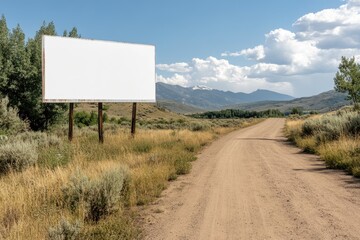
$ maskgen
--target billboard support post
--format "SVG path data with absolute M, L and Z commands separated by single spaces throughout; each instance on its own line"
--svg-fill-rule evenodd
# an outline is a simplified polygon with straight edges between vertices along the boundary
M 102 112 L 103 108 L 103 104 L 102 103 L 98 103 L 98 131 L 99 139 L 99 143 L 104 143 L 104 138 L 103 121 L 103 116 Z
M 73 116 L 74 112 L 74 103 L 70 103 L 69 106 L 69 123 L 68 136 L 68 140 L 71 142 L 73 138 L 73 124 L 74 120 Z
M 135 136 L 136 120 L 136 113 L 137 103 L 133 103 L 132 110 L 132 115 L 131 130 L 131 134 L 133 138 Z

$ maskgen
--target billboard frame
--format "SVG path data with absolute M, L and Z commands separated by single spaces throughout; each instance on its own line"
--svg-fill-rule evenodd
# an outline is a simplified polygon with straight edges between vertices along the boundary
M 142 44 L 136 43 L 115 41 L 103 40 L 88 39 L 80 38 L 74 38 L 58 36 L 43 35 L 42 38 L 42 97 L 42 102 L 45 103 L 95 103 L 99 102 L 110 103 L 128 103 L 135 102 L 152 103 L 156 103 L 156 56 L 155 45 L 149 44 Z M 91 42 L 92 41 L 97 43 L 114 44 L 122 44 L 139 46 L 148 47 L 153 47 L 154 49 L 153 57 L 154 69 L 153 83 L 154 85 L 153 99 L 140 99 L 142 98 L 134 99 L 136 98 L 130 99 L 112 99 L 100 98 L 98 99 L 94 98 L 84 99 L 80 98 L 80 99 L 73 98 L 69 99 L 65 98 L 61 99 L 53 99 L 45 98 L 46 92 L 46 53 L 45 46 L 46 42 L 45 38 L 49 38 L 60 38 L 68 40 L 75 40 L 87 42 Z M 69 88 L 72 86 L 68 86 Z

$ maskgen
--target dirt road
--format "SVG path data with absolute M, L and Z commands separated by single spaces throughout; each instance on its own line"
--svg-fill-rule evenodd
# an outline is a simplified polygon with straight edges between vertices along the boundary
M 163 195 L 148 211 L 145 221 L 147 222 L 144 234 L 145 239 L 162 239 L 166 240 L 181 239 L 299 239 L 360 239 L 360 181 L 339 171 L 326 169 L 323 163 L 318 157 L 301 153 L 300 150 L 288 144 L 283 136 L 282 130 L 284 125 L 284 119 L 268 119 L 260 124 L 234 132 L 218 140 L 204 150 L 193 165 L 193 169 L 191 173 L 170 184 L 169 188 L 165 190 Z

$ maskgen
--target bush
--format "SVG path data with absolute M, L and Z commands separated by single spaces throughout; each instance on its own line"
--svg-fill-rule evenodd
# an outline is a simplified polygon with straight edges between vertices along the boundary
M 70 183 L 63 190 L 65 204 L 69 207 L 71 211 L 75 211 L 79 206 L 80 204 L 84 204 L 86 211 L 86 220 L 97 222 L 103 217 L 110 214 L 116 210 L 119 205 L 123 191 L 124 183 L 128 177 L 127 168 L 119 167 L 105 172 L 97 179 L 91 180 L 86 176 L 79 172 L 78 172 L 70 179 Z
M 8 107 L 9 102 L 8 98 L 3 98 L 5 99 L 0 99 L 0 133 L 7 134 L 14 134 L 26 131 L 29 129 L 29 124 L 25 121 L 21 120 L 18 115 L 18 110 L 15 108 Z
M 38 154 L 36 150 L 36 146 L 34 144 L 27 142 L 10 142 L 0 146 L 0 174 L 4 174 L 10 171 L 21 171 L 32 165 L 36 163 L 38 159 Z
M 311 136 L 315 134 L 317 132 L 321 131 L 322 125 L 320 120 L 316 119 L 312 120 L 306 120 L 302 126 L 302 135 L 305 136 Z
M 29 142 L 37 147 L 38 153 L 39 154 L 38 158 L 38 162 L 39 166 L 47 167 L 52 169 L 58 166 L 62 166 L 66 164 L 71 160 L 72 154 L 71 145 L 67 142 L 65 143 L 62 139 L 55 135 L 42 132 L 34 132 L 31 131 L 19 134 L 11 141 Z
M 48 230 L 48 236 L 50 240 L 73 240 L 77 239 L 81 229 L 81 225 L 79 221 L 74 222 L 76 223 L 71 223 L 67 221 L 67 220 L 63 218 L 58 225 L 54 227 L 50 227 Z
M 89 126 L 96 125 L 97 123 L 97 114 L 93 111 L 90 113 L 84 112 L 86 111 L 82 111 L 80 112 L 76 112 L 74 118 L 75 125 L 79 127 L 80 128 L 85 126 Z
M 360 122 L 360 118 L 358 114 L 353 112 L 342 112 L 337 113 L 336 115 L 325 115 L 318 119 L 309 119 L 305 121 L 302 127 L 302 136 L 316 136 L 319 143 L 323 143 L 329 141 L 333 141 L 339 139 L 343 135 L 350 135 L 348 134 L 356 135 L 360 130 L 359 124 Z
M 25 132 L 17 135 L 15 138 L 15 139 L 19 141 L 30 142 L 40 147 L 41 148 L 47 148 L 53 146 L 58 146 L 62 144 L 64 142 L 58 136 L 50 134 L 48 134 L 44 132 L 38 132 L 28 131 L 30 132 Z
M 360 115 L 358 114 L 355 115 L 351 117 L 350 118 L 348 124 L 348 133 L 354 136 L 358 136 L 360 133 Z
M 192 123 L 190 126 L 190 130 L 193 131 L 204 131 L 209 129 L 209 126 L 205 124 L 201 123 L 194 122 L 196 123 Z
M 356 177 L 360 178 L 360 166 L 356 166 L 358 167 L 354 167 L 352 170 L 352 174 Z
M 123 168 L 118 168 L 105 172 L 103 176 L 99 180 L 93 181 L 87 194 L 86 198 L 87 208 L 88 208 L 87 215 L 87 219 L 93 221 L 98 222 L 102 217 L 110 214 L 118 208 L 116 208 L 120 201 L 125 179 L 127 178 L 127 171 Z
M 291 114 L 296 115 L 302 115 L 303 113 L 303 109 L 299 107 L 294 107 L 293 109 L 292 107 Z
M 174 161 L 175 171 L 177 175 L 181 175 L 189 173 L 191 169 L 191 164 L 190 162 L 195 160 L 197 158 L 190 153 L 182 153 L 184 154 L 179 154 Z
M 79 171 L 77 171 L 74 175 L 70 177 L 70 180 L 68 185 L 62 189 L 65 203 L 69 208 L 70 210 L 74 212 L 78 207 L 81 202 L 84 202 L 85 198 L 86 195 L 89 190 L 90 186 L 90 182 L 88 177 L 83 174 Z

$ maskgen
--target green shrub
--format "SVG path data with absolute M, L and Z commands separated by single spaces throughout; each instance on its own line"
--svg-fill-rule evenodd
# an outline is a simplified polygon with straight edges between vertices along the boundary
M 191 124 L 190 125 L 190 130 L 193 131 L 204 131 L 209 129 L 209 125 L 202 123 L 195 122 Z
M 359 114 L 353 115 L 355 116 L 350 117 L 347 128 L 348 133 L 354 136 L 358 136 L 360 133 L 360 116 Z
M 105 104 L 104 103 L 102 108 L 104 112 L 105 111 L 106 111 L 110 109 L 110 105 Z
M 7 134 L 14 134 L 26 131 L 30 128 L 28 122 L 21 120 L 18 115 L 18 110 L 15 108 L 8 107 L 9 101 L 7 97 L 3 99 L 0 99 L 0 133 Z
M 29 142 L 37 146 L 38 152 L 38 162 L 39 166 L 47 167 L 52 169 L 58 166 L 62 166 L 68 163 L 72 157 L 72 153 L 71 146 L 68 142 L 64 142 L 62 139 L 55 135 L 43 132 L 37 132 L 29 131 L 17 135 L 12 141 Z
M 360 166 L 357 166 L 352 169 L 352 173 L 355 177 L 359 177 L 360 179 Z
M 79 221 L 74 222 L 76 223 L 71 223 L 65 219 L 63 217 L 59 223 L 59 224 L 54 227 L 50 227 L 48 230 L 48 238 L 51 240 L 73 240 L 77 239 L 81 229 L 81 225 Z
M 48 134 L 44 132 L 39 132 L 29 131 L 17 135 L 15 138 L 18 141 L 30 142 L 36 145 L 41 148 L 47 148 L 53 146 L 59 146 L 63 143 L 62 139 L 57 136 L 52 134 Z
M 75 125 L 79 127 L 80 128 L 85 126 L 89 126 L 96 125 L 97 123 L 97 114 L 93 111 L 90 113 L 83 111 L 79 111 L 81 112 L 76 112 L 74 118 Z
M 124 182 L 127 177 L 127 171 L 123 168 L 118 168 L 105 172 L 100 179 L 92 182 L 89 190 L 86 197 L 87 211 L 87 219 L 92 221 L 97 222 L 104 216 L 111 214 L 113 211 L 117 210 L 121 197 L 122 190 L 124 185 Z
M 65 205 L 73 212 L 78 208 L 79 204 L 84 202 L 86 194 L 87 194 L 90 188 L 90 181 L 88 177 L 83 174 L 78 170 L 74 175 L 70 177 L 70 180 L 67 186 L 62 189 L 64 198 Z
M 348 134 L 356 135 L 360 130 L 359 124 L 360 122 L 360 118 L 358 114 L 353 112 L 342 112 L 335 115 L 325 115 L 318 119 L 309 119 L 305 121 L 302 127 L 302 136 L 316 136 L 318 143 L 322 143 L 330 141 L 338 140 L 342 135 L 350 135 Z
M 31 143 L 27 142 L 10 142 L 0 146 L 0 174 L 4 174 L 10 171 L 21 171 L 32 165 L 36 163 L 38 159 L 38 154 L 35 145 Z
M 305 121 L 303 125 L 302 126 L 302 132 L 303 136 L 311 136 L 315 134 L 317 132 L 321 131 L 322 125 L 320 120 L 316 119 L 314 120 L 309 120 Z
M 79 172 L 76 173 L 70 180 L 69 184 L 63 190 L 65 206 L 69 207 L 71 211 L 75 211 L 82 203 L 86 210 L 86 220 L 97 222 L 103 217 L 110 214 L 115 211 L 116 211 L 122 197 L 124 184 L 128 176 L 128 170 L 122 167 L 119 167 L 114 169 L 106 171 L 98 179 L 91 180 L 86 176 Z
M 177 176 L 176 171 L 171 171 L 168 176 L 168 181 L 173 181 L 177 179 L 178 175 Z
M 300 107 L 294 107 L 293 109 L 292 107 L 291 114 L 294 115 L 303 115 L 303 109 Z
M 107 113 L 103 113 L 103 122 L 108 122 L 109 121 L 109 117 Z
M 177 175 L 181 175 L 189 173 L 191 169 L 191 164 L 190 162 L 194 160 L 195 157 L 191 154 L 190 153 L 188 154 L 182 153 L 184 154 L 179 154 L 174 161 L 175 171 Z

